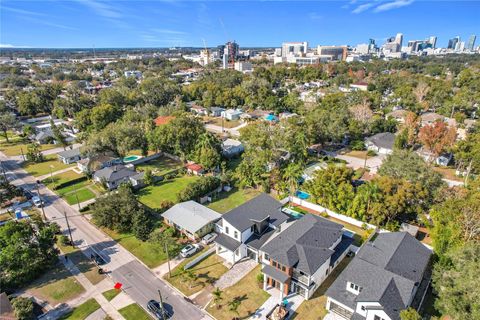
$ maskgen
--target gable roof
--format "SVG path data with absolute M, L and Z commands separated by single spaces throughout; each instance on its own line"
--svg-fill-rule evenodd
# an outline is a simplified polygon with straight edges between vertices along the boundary
M 306 214 L 294 222 L 273 239 L 264 245 L 261 250 L 267 253 L 273 260 L 289 267 L 294 267 L 302 271 L 311 275 L 333 255 L 335 251 L 329 248 L 343 235 L 342 225 L 328 220 L 324 218 L 310 214 Z
M 366 138 L 366 141 L 371 143 L 377 147 L 387 149 L 393 149 L 394 142 L 395 138 L 394 134 L 389 132 L 385 132 L 383 133 L 379 133 L 370 137 Z
M 206 225 L 221 218 L 221 215 L 215 211 L 200 204 L 194 201 L 190 200 L 190 201 L 183 202 L 175 205 L 163 213 L 162 217 L 174 223 L 180 227 L 192 233 L 195 233 Z
M 69 149 L 58 153 L 58 157 L 59 156 L 63 158 L 70 158 L 78 156 L 80 156 L 80 148 L 76 148 L 72 149 Z
M 173 116 L 159 116 L 153 120 L 156 126 L 159 126 L 167 124 L 171 122 L 171 121 L 176 118 Z
M 405 232 L 380 233 L 373 242 L 366 243 L 359 251 L 355 257 L 330 287 L 327 291 L 326 295 L 355 310 L 357 302 L 379 302 L 383 310 L 393 319 L 399 319 L 399 312 L 407 307 L 414 289 L 421 281 L 431 255 L 431 251 L 409 234 Z M 351 282 L 361 287 L 362 291 L 357 295 L 346 290 L 347 282 Z
M 94 176 L 101 179 L 104 178 L 108 182 L 112 182 L 117 181 L 124 178 L 136 176 L 138 173 L 135 171 L 123 165 L 115 165 L 113 166 L 104 168 L 99 170 L 94 173 Z
M 261 193 L 256 197 L 241 205 L 224 214 L 222 217 L 224 219 L 234 227 L 241 231 L 245 230 L 251 227 L 255 223 L 252 221 L 261 221 L 268 217 L 269 217 L 269 223 L 275 226 L 280 225 L 288 219 L 288 216 L 281 211 L 282 204 L 265 193 Z

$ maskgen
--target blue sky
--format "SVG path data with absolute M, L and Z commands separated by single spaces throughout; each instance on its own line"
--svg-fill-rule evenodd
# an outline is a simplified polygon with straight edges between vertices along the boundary
M 435 34 L 438 38 L 437 46 L 446 46 L 448 39 L 458 35 L 465 41 L 472 34 L 480 35 L 480 1 L 425 1 L 413 0 L 291 1 L 138 1 L 75 0 L 61 1 L 34 1 L 2 0 L 0 4 L 0 47 L 53 47 L 69 48 L 92 47 L 144 47 L 203 46 L 203 38 L 209 47 L 235 39 L 241 46 L 279 46 L 284 41 L 308 41 L 310 46 L 366 43 L 370 37 L 381 43 L 388 37 L 402 31 L 405 40 L 422 39 Z

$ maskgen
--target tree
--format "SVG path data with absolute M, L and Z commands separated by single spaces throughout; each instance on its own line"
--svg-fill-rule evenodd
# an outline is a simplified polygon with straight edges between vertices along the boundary
M 32 143 L 27 146 L 27 151 L 26 156 L 28 161 L 34 162 L 38 163 L 43 162 L 44 158 L 42 153 L 41 152 L 38 144 L 36 143 Z
M 283 173 L 283 178 L 287 183 L 289 187 L 290 194 L 294 194 L 298 187 L 300 178 L 302 177 L 303 171 L 303 167 L 300 163 L 290 162 L 286 167 Z
M 401 311 L 400 314 L 400 319 L 403 320 L 422 320 L 422 318 L 417 311 L 413 308 L 409 307 L 410 308 Z
M 67 142 L 65 137 L 61 131 L 60 127 L 56 125 L 55 124 L 52 118 L 50 119 L 50 123 L 52 130 L 52 131 L 55 141 L 59 144 L 66 150 L 66 147 L 70 144 Z
M 454 149 L 454 153 L 457 164 L 457 168 L 460 170 L 465 170 L 466 172 L 465 181 L 468 182 L 468 179 L 471 173 L 477 174 L 480 173 L 480 131 L 479 129 L 467 135 L 466 139 L 458 142 Z
M 216 306 L 217 309 L 220 309 L 221 307 L 220 303 L 223 299 L 223 292 L 220 288 L 216 287 L 212 294 L 214 298 L 214 302 Z
M 480 319 L 480 287 L 478 284 L 478 270 L 480 270 L 480 244 L 477 242 L 469 242 L 466 245 L 447 253 L 448 263 L 437 263 L 435 266 L 432 281 L 438 295 L 436 306 L 442 313 L 448 315 L 452 320 L 475 319 Z
M 159 249 L 165 252 L 165 248 L 168 252 L 169 257 L 173 257 L 177 255 L 181 247 L 177 242 L 173 236 L 172 232 L 168 231 L 171 230 L 176 231 L 172 228 L 173 229 L 157 229 L 150 234 L 149 241 L 159 245 Z
M 454 145 L 456 137 L 456 131 L 454 127 L 449 127 L 444 121 L 438 121 L 431 125 L 426 125 L 421 128 L 418 136 L 420 141 L 426 149 L 428 151 L 437 157 L 448 148 Z
M 12 306 L 14 310 L 15 316 L 20 320 L 31 320 L 35 319 L 34 312 L 33 314 L 34 309 L 34 305 L 31 299 L 19 296 L 19 297 L 14 298 L 12 302 Z
M 58 250 L 54 247 L 55 241 L 55 230 L 47 224 L 41 223 L 37 223 L 38 232 L 35 232 L 31 221 L 10 221 L 0 228 L 0 259 L 0 286 L 4 291 L 11 292 L 28 283 L 36 278 L 57 262 Z
M 239 314 L 238 309 L 241 303 L 241 301 L 237 298 L 235 298 L 228 303 L 229 309 L 230 311 L 234 313 L 238 316 Z
M 221 161 L 221 143 L 219 139 L 210 132 L 206 132 L 200 136 L 195 149 L 195 161 L 199 163 L 207 170 L 212 170 L 216 169 L 219 165 Z
M 13 128 L 14 128 L 16 123 L 15 121 L 15 117 L 12 113 L 4 112 L 0 114 L 0 130 L 5 138 L 7 143 L 9 143 L 8 131 Z
M 152 170 L 150 168 L 146 168 L 144 172 L 144 176 L 143 180 L 145 184 L 146 185 L 148 186 L 153 184 L 154 180 L 154 175 L 153 177 Z

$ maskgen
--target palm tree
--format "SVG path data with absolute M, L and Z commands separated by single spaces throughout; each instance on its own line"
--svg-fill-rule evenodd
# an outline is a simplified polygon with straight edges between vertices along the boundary
M 289 190 L 291 194 L 295 194 L 294 193 L 298 187 L 299 183 L 299 179 L 300 179 L 303 173 L 303 169 L 301 165 L 298 163 L 290 163 L 285 169 L 283 173 L 283 179 L 286 180 L 286 181 L 289 186 Z
M 218 310 L 219 309 L 221 308 L 220 301 L 223 300 L 222 293 L 223 295 L 223 291 L 219 289 L 221 288 L 216 287 L 216 288 L 212 293 L 212 294 L 214 297 L 214 302 Z
M 237 299 L 234 299 L 228 303 L 229 309 L 229 310 L 233 312 L 238 316 L 239 316 L 239 314 L 238 309 L 241 303 L 242 302 Z

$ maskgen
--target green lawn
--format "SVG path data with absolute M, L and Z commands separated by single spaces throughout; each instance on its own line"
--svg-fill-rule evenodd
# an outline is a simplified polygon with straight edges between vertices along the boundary
M 4 153 L 5 155 L 10 156 L 14 156 L 21 155 L 23 150 L 23 154 L 26 155 L 27 151 L 27 146 L 31 142 L 26 139 L 20 138 L 16 138 L 18 139 L 14 139 L 8 143 L 3 139 L 3 140 L 0 144 L 0 151 Z M 58 147 L 57 145 L 49 144 L 45 144 L 43 145 L 39 145 L 39 149 L 42 151 L 49 150 Z
M 318 320 L 323 319 L 327 312 L 326 308 L 326 301 L 327 297 L 325 295 L 326 290 L 329 288 L 338 276 L 345 268 L 352 259 L 352 258 L 345 257 L 335 269 L 329 275 L 315 292 L 311 298 L 311 299 L 303 302 L 296 311 L 292 319 L 301 320 Z
M 57 160 L 57 155 L 46 155 L 44 161 L 40 163 L 26 162 L 22 164 L 23 169 L 27 171 L 30 174 L 36 177 L 48 174 L 52 172 L 58 171 L 64 169 L 75 166 L 75 164 L 69 164 L 67 165 Z
M 150 161 L 146 163 L 140 164 L 136 167 L 138 170 L 143 171 L 147 169 L 150 169 L 154 175 L 161 176 L 175 169 L 181 168 L 183 166 L 182 163 L 171 159 L 167 157 L 161 157 L 154 160 Z
M 95 186 L 92 182 L 87 179 L 76 183 L 60 189 L 55 190 L 53 191 L 62 197 L 66 200 L 68 204 L 73 205 L 77 203 L 77 195 L 79 203 L 95 198 L 97 195 L 90 188 L 98 191 L 98 193 L 102 193 L 99 188 Z M 74 180 L 82 177 L 82 175 L 72 170 L 66 172 L 55 175 L 51 178 L 49 177 L 44 179 L 43 183 L 52 190 L 53 190 L 54 186 Z
M 242 204 L 253 198 L 261 192 L 253 189 L 239 189 L 235 187 L 229 192 L 223 192 L 214 198 L 213 202 L 208 205 L 208 207 L 220 213 L 225 213 Z
M 158 183 L 155 185 L 146 187 L 138 191 L 139 196 L 139 200 L 146 205 L 152 208 L 159 208 L 162 202 L 167 201 L 177 202 L 177 193 L 184 189 L 187 185 L 196 180 L 199 179 L 197 176 L 182 176 L 174 179 L 163 182 Z
M 224 128 L 233 128 L 239 126 L 242 122 L 239 120 L 234 120 L 230 121 L 225 119 L 224 118 L 223 123 Z M 209 124 L 210 124 L 222 127 L 222 118 L 220 117 L 205 117 L 205 120 L 207 120 Z
M 81 203 L 88 200 L 95 198 L 96 196 L 94 192 L 87 188 L 79 189 L 76 193 L 74 192 L 67 194 L 64 198 L 67 202 L 68 204 L 72 205 L 77 204 L 77 196 L 78 198 L 78 202 Z
M 61 262 L 58 262 L 58 264 L 32 283 L 26 288 L 26 291 L 40 299 L 48 301 L 51 305 L 55 305 L 59 303 L 63 303 L 77 297 L 86 290 L 80 285 L 69 271 L 65 268 Z
M 150 268 L 154 268 L 160 265 L 166 261 L 166 256 L 161 245 L 152 243 L 147 241 L 144 242 L 138 239 L 132 234 L 123 234 L 104 228 L 102 230 L 107 233 L 110 237 L 120 244 L 143 262 Z
M 115 289 L 111 289 L 102 293 L 103 296 L 109 301 L 113 300 L 121 291 L 122 290 L 120 290 L 113 288 Z
M 121 315 L 127 320 L 150 320 L 152 319 L 147 312 L 138 305 L 138 304 L 135 303 L 130 305 L 119 310 L 118 310 Z
M 83 320 L 87 318 L 88 316 L 100 308 L 100 306 L 98 302 L 93 298 L 91 298 L 80 305 L 76 307 L 67 315 L 60 318 L 60 319 L 65 320 Z
M 255 311 L 271 296 L 263 290 L 263 283 L 259 284 L 257 280 L 257 275 L 261 273 L 261 266 L 259 265 L 253 269 L 253 270 L 234 285 L 223 290 L 222 300 L 220 303 L 220 309 L 215 306 L 213 301 L 207 306 L 207 311 L 219 320 L 229 320 L 236 317 L 241 319 L 245 319 L 255 313 Z M 228 303 L 235 300 L 241 302 L 237 310 L 239 314 L 237 314 L 229 310 Z
M 202 250 L 201 252 L 188 259 L 187 259 L 180 264 L 176 268 L 172 270 L 172 277 L 170 278 L 166 274 L 165 279 L 187 296 L 191 295 L 214 283 L 217 280 L 228 270 L 223 264 L 223 260 L 214 253 L 190 269 L 193 271 L 197 278 L 196 280 L 191 282 L 182 275 L 183 269 L 186 264 L 191 261 L 199 255 L 204 253 L 206 250 Z

